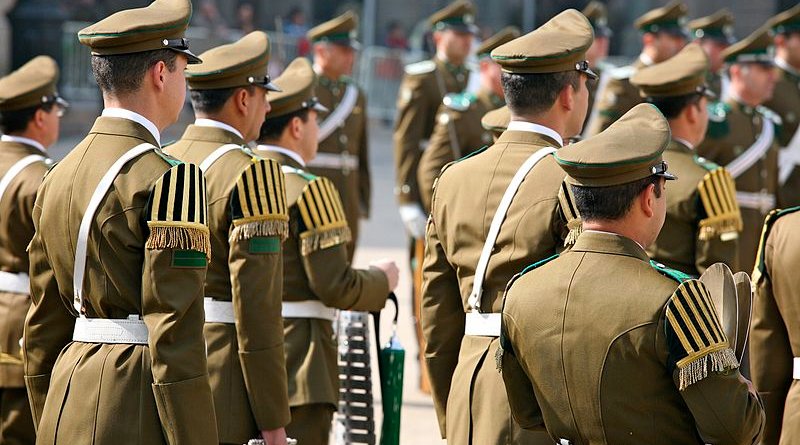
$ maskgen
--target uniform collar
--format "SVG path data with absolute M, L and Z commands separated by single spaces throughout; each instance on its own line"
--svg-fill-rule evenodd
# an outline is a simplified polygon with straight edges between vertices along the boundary
M 800 79 L 800 71 L 793 67 L 786 61 L 780 58 L 775 57 L 774 61 L 775 65 L 788 74 L 796 80 Z
M 39 142 L 35 140 L 28 138 L 20 136 L 7 135 L 3 134 L 0 138 L 0 141 L 5 142 L 18 143 L 27 145 L 35 148 L 42 152 L 42 155 L 46 153 L 45 147 Z
M 650 260 L 644 248 L 633 240 L 624 236 L 618 234 L 592 230 L 586 230 L 581 233 L 571 251 L 578 252 L 591 252 L 627 256 L 639 259 L 646 262 Z
M 694 150 L 694 146 L 689 142 L 681 138 L 673 137 L 672 142 L 668 148 L 673 148 L 673 147 L 682 151 L 692 152 Z
M 145 117 L 135 112 L 126 109 L 118 108 L 105 108 L 102 112 L 101 117 L 110 117 L 126 119 L 137 123 L 143 126 L 153 137 L 159 147 L 160 147 L 160 132 L 154 123 Z
M 652 58 L 648 55 L 644 53 L 641 53 L 638 59 L 639 62 L 645 66 L 650 66 L 654 64 L 654 62 Z
M 286 148 L 274 145 L 263 144 L 259 144 L 256 148 L 257 150 L 266 151 L 276 152 L 281 154 L 293 160 L 303 167 L 306 167 L 306 164 L 302 157 L 297 153 L 293 151 Z
M 223 122 L 212 119 L 206 118 L 196 118 L 194 125 L 204 127 L 211 127 L 221 129 L 232 133 L 237 136 L 241 139 L 244 140 L 242 133 L 235 128 L 230 125 Z
M 734 107 L 737 108 L 745 114 L 751 117 L 755 112 L 755 108 L 751 106 L 746 104 L 732 91 L 730 91 L 729 96 L 728 103 Z
M 517 131 L 537 133 L 548 137 L 552 139 L 557 143 L 559 147 L 563 147 L 563 139 L 556 131 L 548 127 L 530 122 L 520 121 L 510 121 L 506 131 Z
M 317 75 L 317 79 L 320 86 L 327 88 L 337 87 L 341 87 L 347 83 L 350 78 L 349 76 L 343 75 L 337 79 L 333 79 L 325 75 L 322 70 L 318 65 L 314 64 L 313 68 Z

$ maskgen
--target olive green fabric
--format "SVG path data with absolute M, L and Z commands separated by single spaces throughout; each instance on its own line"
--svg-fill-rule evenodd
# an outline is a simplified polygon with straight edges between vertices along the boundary
M 507 106 L 503 106 L 487 112 L 481 119 L 481 126 L 486 130 L 492 132 L 495 139 L 506 130 L 511 119 L 510 112 Z
M 519 37 L 520 36 L 520 32 L 518 28 L 513 26 L 508 26 L 481 42 L 475 52 L 480 57 L 488 57 L 493 49 L 510 41 Z
M 722 52 L 721 56 L 726 63 L 747 63 L 751 62 L 768 63 L 773 63 L 774 53 L 773 39 L 769 27 L 761 27 L 744 39 L 731 45 Z
M 59 77 L 59 68 L 55 61 L 50 56 L 37 56 L 13 72 L 0 79 L 0 112 L 18 110 L 39 105 L 57 95 L 56 88 Z
M 352 11 L 348 11 L 343 14 L 331 20 L 322 23 L 312 28 L 306 33 L 306 37 L 313 43 L 322 42 L 327 42 L 354 47 L 358 46 L 355 37 L 358 25 L 358 18 Z
M 768 24 L 775 33 L 786 33 L 800 31 L 800 5 L 796 5 L 784 11 L 769 19 Z
M 639 17 L 634 22 L 634 26 L 642 32 L 650 32 L 671 31 L 675 30 L 682 31 L 688 10 L 686 4 L 679 0 L 674 0 L 665 6 L 651 10 Z
M 777 80 L 772 98 L 764 104 L 765 107 L 777 113 L 781 121 L 781 129 L 777 136 L 780 150 L 785 150 L 800 128 L 800 73 L 787 64 L 783 66 L 776 66 Z M 785 181 L 779 185 L 779 200 L 784 205 L 800 205 L 800 168 L 794 166 Z
M 475 7 L 469 0 L 458 0 L 451 3 L 442 9 L 437 11 L 428 18 L 428 22 L 434 30 L 453 29 L 460 31 L 474 31 L 474 23 Z
M 584 8 L 581 12 L 590 22 L 594 31 L 595 37 L 611 37 L 612 32 L 608 26 L 608 13 L 606 5 L 596 0 L 591 0 Z
M 185 73 L 190 90 L 207 90 L 243 87 L 253 85 L 262 87 L 272 91 L 276 91 L 275 87 L 269 83 L 267 71 L 270 55 L 270 42 L 267 34 L 262 31 L 253 31 L 234 43 L 218 46 L 201 54 L 202 63 L 188 66 Z
M 296 440 L 300 443 L 306 444 L 325 445 L 328 443 L 333 415 L 334 410 L 328 404 L 310 404 L 292 407 L 291 412 L 292 421 L 286 428 L 287 436 Z
M 279 77 L 275 79 L 274 83 L 280 91 L 268 94 L 271 109 L 267 116 L 267 120 L 304 109 L 314 108 L 319 111 L 328 111 L 324 107 L 320 106 L 315 95 L 316 76 L 310 62 L 305 58 L 301 57 L 295 59 L 290 63 Z

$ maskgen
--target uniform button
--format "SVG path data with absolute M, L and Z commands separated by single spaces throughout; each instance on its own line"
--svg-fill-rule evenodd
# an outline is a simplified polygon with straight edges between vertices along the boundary
M 339 139 L 340 143 L 345 144 L 349 143 L 348 142 L 348 138 L 346 134 L 341 134 L 339 137 Z
M 762 169 L 760 173 L 761 173 L 761 178 L 766 180 L 768 176 L 768 172 L 766 170 Z
M 332 90 L 332 92 L 333 94 L 338 96 L 340 92 L 340 91 L 338 87 L 334 87 Z
M 401 186 L 401 193 L 406 194 L 410 193 L 410 186 L 406 184 L 405 184 Z

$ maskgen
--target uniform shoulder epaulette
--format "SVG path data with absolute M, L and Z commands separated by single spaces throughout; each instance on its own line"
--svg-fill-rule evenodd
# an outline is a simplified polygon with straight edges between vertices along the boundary
M 669 354 L 669 369 L 679 369 L 679 390 L 683 391 L 689 386 L 702 380 L 713 372 L 724 372 L 738 367 L 739 363 L 726 337 L 710 294 L 704 284 L 695 278 L 681 283 L 668 300 L 665 313 L 666 319 L 665 327 Z
M 720 165 L 701 156 L 695 154 L 693 157 L 695 164 L 710 172 L 720 168 Z
M 151 193 L 147 208 L 146 217 L 150 233 L 146 243 L 146 249 L 169 249 L 192 250 L 204 253 L 207 260 L 211 254 L 207 214 L 206 188 L 204 177 L 198 166 L 187 163 L 179 163 L 168 170 L 157 180 Z
M 432 72 L 436 69 L 436 63 L 431 60 L 425 60 L 419 62 L 413 63 L 405 66 L 405 73 L 409 75 L 417 75 L 426 74 Z
M 650 260 L 651 267 L 663 275 L 679 283 L 692 279 L 691 276 L 680 271 L 666 267 L 664 264 L 657 262 L 653 260 Z
M 307 183 L 296 202 L 300 215 L 300 246 L 301 254 L 305 256 L 317 251 L 352 241 L 352 236 L 346 218 L 343 205 L 338 191 L 332 182 L 324 177 L 317 177 Z
M 558 197 L 561 210 L 567 222 L 568 233 L 564 241 L 564 246 L 573 246 L 582 232 L 582 220 L 579 213 L 572 190 L 568 183 L 564 180 L 559 188 Z
M 730 133 L 730 127 L 728 119 L 728 115 L 731 110 L 731 106 L 723 102 L 716 102 L 714 103 L 709 103 L 707 107 L 709 118 L 706 135 L 711 138 L 718 139 L 725 137 Z
M 616 68 L 612 68 L 609 73 L 612 78 L 616 80 L 624 80 L 630 78 L 637 70 L 636 66 L 630 65 L 620 67 Z
M 752 275 L 752 282 L 758 284 L 766 275 L 766 268 L 764 258 L 766 242 L 770 232 L 774 224 L 780 217 L 800 211 L 800 206 L 783 209 L 777 209 L 770 211 L 765 218 L 760 239 L 755 266 Z
M 300 177 L 309 182 L 319 178 L 319 176 L 313 174 L 305 170 L 292 167 L 284 165 L 281 168 L 284 173 L 294 174 Z
M 164 160 L 172 167 L 174 167 L 182 163 L 182 161 L 164 152 L 163 149 L 157 149 L 153 151 L 157 154 Z
M 700 240 L 708 240 L 716 238 L 726 241 L 735 239 L 743 227 L 743 223 L 738 202 L 736 198 L 736 188 L 734 180 L 726 169 L 720 167 L 706 173 L 698 185 L 698 192 L 706 217 L 699 222 L 699 231 L 698 236 Z
M 230 240 L 243 240 L 258 237 L 279 237 L 284 240 L 288 234 L 288 215 L 285 190 L 285 180 L 279 163 L 271 159 L 252 157 L 248 166 L 243 169 L 231 194 L 230 206 L 232 221 L 234 227 L 230 235 Z
M 783 123 L 782 119 L 778 113 L 767 107 L 762 105 L 756 106 L 756 111 L 758 112 L 766 118 L 771 120 L 774 124 L 779 126 Z
M 444 106 L 455 111 L 459 111 L 462 112 L 467 110 L 475 103 L 477 96 L 472 93 L 467 92 L 463 93 L 449 93 L 444 97 L 442 102 Z

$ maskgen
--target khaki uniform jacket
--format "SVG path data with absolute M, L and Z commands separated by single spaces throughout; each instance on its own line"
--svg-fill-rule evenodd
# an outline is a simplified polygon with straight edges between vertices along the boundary
M 12 273 L 28 273 L 29 262 L 26 249 L 34 233 L 32 213 L 37 190 L 48 168 L 45 162 L 35 162 L 19 172 L 6 190 L 0 202 L 0 257 L 0 271 Z M 21 343 L 25 316 L 30 305 L 30 297 L 26 294 L 0 291 L 0 388 L 24 388 Z M 14 142 L 0 142 L 0 178 L 4 177 L 12 166 L 22 159 L 30 155 L 46 155 L 37 148 L 26 144 Z
M 791 140 L 800 127 L 800 74 L 791 73 L 779 67 L 775 67 L 778 73 L 778 80 L 774 88 L 774 92 L 771 100 L 763 105 L 778 114 L 781 119 L 781 130 L 777 137 L 781 149 L 788 146 Z M 783 206 L 791 206 L 800 205 L 800 166 L 795 165 L 793 171 L 779 188 L 779 199 Z M 796 161 L 800 161 L 795 154 Z
M 227 152 L 205 171 L 207 189 L 212 256 L 207 273 L 204 296 L 232 303 L 237 324 L 205 323 L 204 330 L 208 353 L 209 376 L 216 409 L 220 443 L 245 443 L 261 430 L 271 430 L 287 425 L 290 419 L 285 367 L 281 310 L 283 270 L 281 243 L 287 232 L 288 222 L 282 174 L 278 162 L 256 158 L 242 150 Z M 239 136 L 220 128 L 190 125 L 179 141 L 167 148 L 166 152 L 182 160 L 200 165 L 209 155 L 224 144 L 245 145 Z M 251 200 L 249 213 L 240 212 L 249 206 L 239 204 L 242 198 Z
M 407 66 L 405 75 L 402 81 L 398 96 L 397 107 L 398 112 L 394 130 L 394 152 L 396 184 L 395 192 L 401 204 L 421 203 L 420 193 L 417 181 L 417 170 L 420 158 L 433 131 L 436 121 L 437 112 L 446 94 L 462 92 L 466 87 L 469 75 L 468 71 L 463 67 L 457 67 L 436 58 Z
M 750 338 L 750 369 L 754 383 L 763 401 L 766 413 L 766 425 L 761 445 L 790 445 L 800 440 L 800 380 L 793 380 L 793 357 L 800 357 L 800 283 L 796 266 L 800 260 L 800 219 L 799 206 L 782 211 L 771 213 L 766 220 L 760 251 L 760 259 L 753 274 L 756 289 Z
M 648 247 L 647 252 L 652 259 L 692 276 L 698 277 L 712 264 L 722 262 L 730 266 L 732 270 L 737 270 L 737 240 L 741 216 L 736 202 L 734 181 L 724 169 L 695 155 L 692 149 L 681 142 L 673 140 L 662 156 L 678 179 L 667 184 L 667 215 L 662 229 L 655 243 Z
M 140 314 L 149 331 L 148 345 L 83 343 L 71 341 L 77 313 L 73 307 L 73 272 L 76 240 L 80 222 L 100 179 L 117 159 L 133 147 L 145 142 L 158 146 L 152 135 L 142 125 L 126 119 L 99 117 L 88 135 L 46 176 L 36 200 L 33 215 L 37 230 L 29 248 L 32 299 L 34 304 L 26 319 L 24 345 L 25 377 L 40 444 L 66 443 L 165 444 L 218 444 L 213 403 L 207 375 L 205 345 L 202 334 L 204 316 L 202 299 L 209 248 L 206 221 L 205 185 L 197 166 L 182 164 L 157 151 L 146 152 L 124 166 L 98 208 L 89 235 L 84 287 L 86 317 L 121 319 Z
M 365 93 L 359 88 L 357 102 L 342 126 L 333 131 L 329 137 L 319 142 L 318 153 L 337 156 L 346 155 L 357 157 L 358 165 L 355 170 L 345 166 L 341 168 L 328 168 L 316 165 L 314 160 L 309 165 L 309 171 L 330 179 L 341 195 L 353 240 L 349 247 L 349 259 L 352 260 L 355 245 L 358 239 L 360 218 L 369 218 L 371 193 L 371 181 L 369 164 L 367 106 Z M 344 97 L 347 87 L 354 82 L 348 78 L 338 81 L 329 79 L 323 75 L 319 75 L 318 85 L 315 91 L 320 102 L 333 113 Z M 329 115 L 322 115 L 320 120 L 324 121 Z
M 724 120 L 717 122 L 710 121 L 706 138 L 696 149 L 698 154 L 713 162 L 726 167 L 743 153 L 754 143 L 761 132 L 765 115 L 762 108 L 752 108 L 730 99 L 721 104 L 725 116 Z M 737 192 L 760 194 L 767 197 L 775 197 L 778 189 L 778 143 L 774 140 L 769 150 L 748 169 L 735 178 Z M 749 272 L 753 269 L 763 220 L 771 208 L 748 205 L 740 199 L 739 200 L 743 223 L 743 229 L 739 239 L 739 253 L 738 270 Z
M 750 393 L 715 316 L 706 309 L 712 302 L 705 288 L 697 279 L 681 283 L 660 273 L 651 266 L 646 252 L 635 241 L 615 234 L 589 231 L 582 233 L 573 248 L 557 258 L 532 265 L 509 285 L 503 309 L 503 351 L 500 364 L 514 418 L 526 429 L 544 424 L 555 443 L 564 438 L 574 445 L 754 444 L 763 428 L 764 414 L 758 396 Z M 696 348 L 690 357 L 680 339 L 689 335 L 689 349 Z M 683 316 L 678 308 L 692 309 L 693 316 Z M 710 363 L 720 361 L 718 373 Z M 703 335 L 691 335 L 694 328 Z
M 500 201 L 512 177 L 527 158 L 543 147 L 558 147 L 557 141 L 538 133 L 519 131 L 505 131 L 494 145 L 444 169 L 434 190 L 432 210 L 427 229 L 423 274 L 421 319 L 426 343 L 425 356 L 430 376 L 434 402 L 442 434 L 450 444 L 531 443 L 532 437 L 520 436 L 519 427 L 513 424 L 500 375 L 495 371 L 494 358 L 499 341 L 494 337 L 465 336 L 465 315 L 469 310 L 468 299 L 471 292 L 476 268 L 490 225 Z M 559 207 L 558 192 L 565 175 L 552 156 L 547 156 L 532 169 L 519 189 L 499 233 L 485 276 L 481 308 L 483 312 L 500 312 L 502 294 L 509 279 L 533 258 L 549 256 L 562 249 L 567 232 L 566 221 Z M 463 193 L 467 185 L 472 193 Z
M 347 242 L 350 237 L 341 201 L 330 180 L 309 174 L 294 159 L 274 151 L 258 151 L 260 155 L 273 159 L 295 171 L 285 173 L 287 201 L 289 205 L 289 236 L 284 245 L 284 273 L 283 302 L 317 300 L 329 307 L 346 310 L 375 311 L 382 309 L 389 292 L 388 282 L 384 273 L 376 268 L 367 270 L 353 269 L 347 259 Z M 338 405 L 339 391 L 337 343 L 334 336 L 332 323 L 327 320 L 302 318 L 284 318 L 286 365 L 288 377 L 289 401 L 291 407 L 318 403 L 328 404 L 334 411 Z
M 504 99 L 486 90 L 480 90 L 476 96 L 468 93 L 451 96 L 450 106 L 442 105 L 439 110 L 437 120 L 428 147 L 422 154 L 417 172 L 417 177 L 424 210 L 429 213 L 433 184 L 441 170 L 445 165 L 493 142 L 493 133 L 483 128 L 481 124 L 481 120 L 484 114 L 504 105 Z
M 615 69 L 609 73 L 612 77 L 608 82 L 604 90 L 595 92 L 601 96 L 594 99 L 593 106 L 598 107 L 597 116 L 590 128 L 584 130 L 587 137 L 597 134 L 604 130 L 628 111 L 643 100 L 639 93 L 639 89 L 630 83 L 630 77 L 639 69 L 647 65 L 638 59 L 630 65 Z M 589 108 L 590 114 L 593 108 Z

